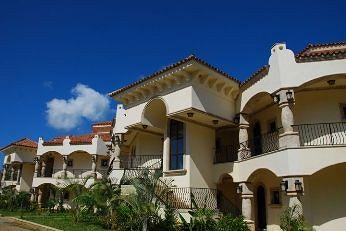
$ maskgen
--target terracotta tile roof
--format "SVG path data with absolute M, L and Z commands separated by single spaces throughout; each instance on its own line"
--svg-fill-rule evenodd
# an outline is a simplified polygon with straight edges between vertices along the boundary
M 112 125 L 113 121 L 101 121 L 103 122 L 98 122 L 91 125 L 93 126 L 108 125 Z
M 21 139 L 17 141 L 13 142 L 6 146 L 0 149 L 0 151 L 1 151 L 11 146 L 17 146 L 31 148 L 37 148 L 37 144 L 36 142 L 31 140 L 27 138 L 22 138 L 24 139 Z
M 97 133 L 88 133 L 90 134 L 77 135 L 73 135 L 69 136 L 71 145 L 90 144 L 92 143 L 92 140 L 96 134 Z M 43 143 L 44 146 L 49 146 L 62 145 L 64 140 L 66 136 L 60 136 L 52 139 Z M 111 140 L 111 137 L 109 133 L 105 133 L 103 134 L 98 134 L 103 141 L 108 142 Z
M 334 42 L 336 43 L 316 44 L 310 44 L 295 56 L 297 62 L 304 62 L 323 61 L 337 59 L 346 59 L 346 42 Z M 241 83 L 241 91 L 246 89 L 261 79 L 268 74 L 269 69 L 269 65 L 265 65 L 251 75 L 251 76 Z
M 190 61 L 194 61 L 208 67 L 209 68 L 226 77 L 238 83 L 240 83 L 241 82 L 223 71 L 215 67 L 203 60 L 199 58 L 192 54 L 187 57 L 177 62 L 165 67 L 162 69 L 150 75 L 132 83 L 128 85 L 110 93 L 108 95 L 112 97 L 113 96 L 122 92 L 130 88 L 139 84 L 155 77 L 158 75 L 163 73 L 188 62 Z
M 315 44 L 310 44 L 295 56 L 297 62 L 306 62 L 323 61 L 337 59 L 345 59 L 346 57 L 346 42 L 334 42 L 336 43 Z

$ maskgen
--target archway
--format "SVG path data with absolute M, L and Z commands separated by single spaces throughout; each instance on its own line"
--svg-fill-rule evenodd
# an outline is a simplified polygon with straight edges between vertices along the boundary
M 343 182 L 346 177 L 346 163 L 341 163 L 327 167 L 316 172 L 310 176 L 304 177 L 305 193 L 303 199 L 304 205 L 311 205 L 309 206 L 305 206 L 304 215 L 307 218 L 308 222 L 316 226 L 316 230 L 340 230 L 340 227 L 346 227 L 346 202 L 345 198 L 346 192 L 346 184 Z
M 88 153 L 84 151 L 75 151 L 68 156 L 67 171 L 71 173 L 72 173 L 75 178 L 84 178 L 90 175 L 90 174 L 92 170 L 92 156 Z
M 224 213 L 229 213 L 233 215 L 234 216 L 240 215 L 241 213 L 241 201 L 240 197 L 237 193 L 236 186 L 238 185 L 233 182 L 233 177 L 228 174 L 224 174 L 220 176 L 220 179 L 217 185 L 217 189 L 218 193 L 217 197 L 218 207 L 219 210 Z
M 141 121 L 143 125 L 146 125 L 161 130 L 161 132 L 163 132 L 167 125 L 166 124 L 166 120 L 167 110 L 168 112 L 165 102 L 160 98 L 155 98 L 148 102 L 143 111 Z
M 42 161 L 41 168 L 41 176 L 44 177 L 51 177 L 57 172 L 62 170 L 63 160 L 63 158 L 61 154 L 57 152 L 46 152 L 48 153 L 44 153 L 41 157 L 41 163 Z

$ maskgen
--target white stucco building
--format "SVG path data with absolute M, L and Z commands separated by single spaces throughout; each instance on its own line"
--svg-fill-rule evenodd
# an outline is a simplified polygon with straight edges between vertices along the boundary
M 296 55 L 281 42 L 271 48 L 268 64 L 259 69 L 246 81 L 242 82 L 193 55 L 164 68 L 147 77 L 112 92 L 108 95 L 118 101 L 115 123 L 93 124 L 93 133 L 82 136 L 57 137 L 47 142 L 40 138 L 35 155 L 35 168 L 32 163 L 32 190 L 34 199 L 42 202 L 45 192 L 44 184 L 60 185 L 65 177 L 79 179 L 92 174 L 94 180 L 104 175 L 109 161 L 112 170 L 109 176 L 117 182 L 140 173 L 142 167 L 162 171 L 162 182 L 172 182 L 170 199 L 178 209 L 192 209 L 191 195 L 193 194 L 198 205 L 206 203 L 208 207 L 243 215 L 253 230 L 280 230 L 280 215 L 287 207 L 297 205 L 308 222 L 317 230 L 342 230 L 346 225 L 346 119 L 346 43 L 310 45 Z
M 271 47 L 268 64 L 252 75 L 247 81 L 241 82 L 193 55 L 167 67 L 143 79 L 108 94 L 120 103 L 117 108 L 116 123 L 113 131 L 117 140 L 113 157 L 114 170 L 124 157 L 135 159 L 159 159 L 162 154 L 163 168 L 163 179 L 174 179 L 174 198 L 181 208 L 189 208 L 191 203 L 190 193 L 194 194 L 201 204 L 206 197 L 210 207 L 218 206 L 222 210 L 240 211 L 253 230 L 279 230 L 280 215 L 287 206 L 298 205 L 307 220 L 317 230 L 340 230 L 346 226 L 346 185 L 344 181 L 346 174 L 346 43 L 310 45 L 296 55 L 282 42 Z

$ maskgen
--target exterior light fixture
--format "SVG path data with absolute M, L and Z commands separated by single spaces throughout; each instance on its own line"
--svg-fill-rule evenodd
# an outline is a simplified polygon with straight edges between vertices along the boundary
M 298 192 L 302 192 L 303 191 L 302 182 L 298 181 L 300 180 L 295 180 L 295 190 Z
M 279 103 L 280 101 L 280 95 L 274 95 L 273 98 L 274 103 Z
M 115 141 L 119 143 L 120 142 L 120 138 L 119 135 L 116 135 L 115 137 Z
M 191 118 L 194 116 L 194 113 L 192 112 L 188 112 L 187 115 L 190 119 Z
M 149 126 L 144 124 L 142 125 L 143 129 L 145 129 Z
M 234 117 L 233 122 L 237 124 L 240 122 L 240 118 L 238 114 L 237 116 Z
M 219 120 L 212 120 L 212 122 L 215 126 L 216 125 L 219 123 Z
M 288 181 L 286 180 L 282 180 L 284 181 L 281 181 L 280 185 L 281 191 L 287 191 L 288 189 Z
M 236 188 L 236 190 L 237 194 L 241 194 L 243 190 L 241 185 L 238 185 Z
M 328 85 L 331 85 L 329 86 L 335 85 L 335 82 L 337 81 L 333 80 L 329 80 L 327 81 Z
M 291 91 L 287 91 L 286 93 L 287 99 L 289 102 L 293 100 L 293 92 Z

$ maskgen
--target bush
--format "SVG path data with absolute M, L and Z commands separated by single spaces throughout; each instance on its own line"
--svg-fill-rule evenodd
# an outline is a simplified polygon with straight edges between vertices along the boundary
M 217 231 L 248 231 L 249 229 L 248 225 L 246 223 L 243 218 L 244 217 L 235 217 L 228 215 L 224 215 L 226 216 L 222 216 L 220 220 L 218 221 L 217 226 Z
M 301 210 L 300 206 L 296 205 L 292 207 L 288 207 L 282 214 L 280 218 L 280 228 L 284 231 L 295 231 L 312 230 L 311 226 L 306 223 L 304 218 L 301 212 Z

